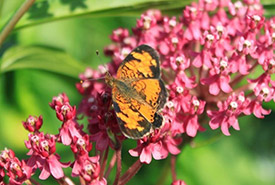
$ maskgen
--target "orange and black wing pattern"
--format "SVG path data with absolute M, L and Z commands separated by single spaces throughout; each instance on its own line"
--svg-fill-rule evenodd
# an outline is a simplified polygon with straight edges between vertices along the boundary
M 124 94 L 120 92 L 119 91 L 118 89 L 114 87 L 112 91 L 112 93 L 116 93 L 113 95 L 113 100 L 115 97 L 115 101 L 113 101 L 114 109 L 115 110 L 119 126 L 122 132 L 126 137 L 134 139 L 139 139 L 145 136 L 151 132 L 152 125 L 148 122 L 146 118 L 141 114 L 137 108 L 136 108 L 139 103 L 134 99 L 129 98 L 124 96 Z
M 117 74 L 117 79 L 134 79 L 153 78 L 159 78 L 160 76 L 160 69 L 159 58 L 157 53 L 154 49 L 147 45 L 141 45 L 133 50 L 124 60 L 118 69 Z
M 155 128 L 161 127 L 163 119 L 159 112 L 163 107 L 167 98 L 167 94 L 165 86 L 163 82 L 160 78 L 160 67 L 158 55 L 154 49 L 146 45 L 141 45 L 132 51 L 125 59 L 120 66 L 117 72 L 117 78 L 112 90 L 112 96 L 114 104 L 114 107 L 120 128 L 123 134 L 127 137 L 135 139 L 139 139 L 149 134 Z
M 164 83 L 161 79 L 142 79 L 131 82 L 131 85 L 138 93 L 142 100 L 138 102 L 141 104 L 137 106 L 136 107 L 143 116 L 155 127 L 160 127 L 162 124 L 162 120 L 159 116 L 158 113 L 163 107 L 165 103 L 167 98 L 167 94 Z

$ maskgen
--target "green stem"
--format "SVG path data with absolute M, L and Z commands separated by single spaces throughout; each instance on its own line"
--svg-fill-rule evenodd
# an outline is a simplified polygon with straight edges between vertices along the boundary
M 32 5 L 35 1 L 36 0 L 26 0 L 18 10 L 8 23 L 4 28 L 1 33 L 0 36 L 0 47 L 1 47 L 4 41 L 9 34 L 20 19 L 25 13 Z

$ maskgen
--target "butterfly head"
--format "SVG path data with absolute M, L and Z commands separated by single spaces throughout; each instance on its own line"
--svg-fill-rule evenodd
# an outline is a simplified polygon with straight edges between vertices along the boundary
M 111 87 L 112 87 L 114 83 L 114 79 L 109 72 L 106 72 L 105 76 L 105 80 L 106 84 L 107 84 Z

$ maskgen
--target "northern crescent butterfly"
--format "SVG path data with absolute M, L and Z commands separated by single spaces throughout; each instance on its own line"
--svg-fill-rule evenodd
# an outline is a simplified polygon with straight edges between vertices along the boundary
M 112 77 L 108 72 L 105 78 L 106 83 L 112 87 L 112 97 L 114 108 L 120 129 L 126 137 L 134 139 L 140 139 L 149 134 L 156 128 L 160 128 L 163 123 L 163 118 L 160 112 L 167 100 L 167 92 L 164 84 L 160 77 L 160 64 L 158 54 L 154 49 L 147 45 L 140 45 L 131 52 L 124 60 L 118 68 L 116 78 Z

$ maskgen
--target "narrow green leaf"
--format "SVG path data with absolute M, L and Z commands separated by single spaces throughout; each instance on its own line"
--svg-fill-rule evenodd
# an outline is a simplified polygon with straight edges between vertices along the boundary
M 264 13 L 266 17 L 271 17 L 275 15 L 274 11 L 275 13 L 275 4 L 274 3 L 272 4 L 268 4 L 264 6 Z
M 30 68 L 35 69 L 45 70 L 73 77 L 77 77 L 79 73 L 84 72 L 85 66 L 64 52 L 48 48 L 36 46 L 29 47 L 25 47 L 17 46 L 19 47 L 14 47 L 5 52 L 3 56 L 2 61 L 0 68 L 2 73 L 9 71 L 20 69 Z
M 181 12 L 183 7 L 191 3 L 193 1 L 191 0 L 129 0 L 125 1 L 121 0 L 99 0 L 101 1 L 95 0 L 37 0 L 30 10 L 24 15 L 17 25 L 15 29 L 16 30 L 38 24 L 49 22 L 51 22 L 62 19 L 73 18 L 81 16 L 99 17 L 100 16 L 136 16 L 147 9 L 151 9 L 154 8 L 159 9 L 167 13 L 176 15 Z M 273 0 L 262 0 L 261 2 L 264 6 L 266 16 L 270 17 L 274 15 L 274 6 L 275 4 Z M 7 22 L 7 18 L 11 16 L 3 11 L 2 16 L 0 20 L 0 28 L 4 26 Z M 6 0 L 4 4 L 12 4 L 11 1 Z M 2 9 L 7 9 L 5 5 Z
M 121 16 L 140 15 L 140 13 L 148 9 L 156 8 L 162 10 L 170 12 L 177 13 L 181 12 L 183 7 L 191 2 L 191 0 L 184 0 L 186 1 L 178 0 L 129 0 L 125 1 L 119 0 L 99 0 L 101 1 L 95 0 L 41 0 L 36 2 L 30 9 L 22 18 L 18 23 L 15 30 L 25 27 L 42 23 L 55 21 L 62 19 L 73 18 L 81 16 L 88 16 L 92 17 L 105 16 Z M 4 25 L 3 24 L 0 19 L 0 25 Z
M 270 5 L 275 3 L 274 0 L 261 0 L 261 4 L 266 5 Z

